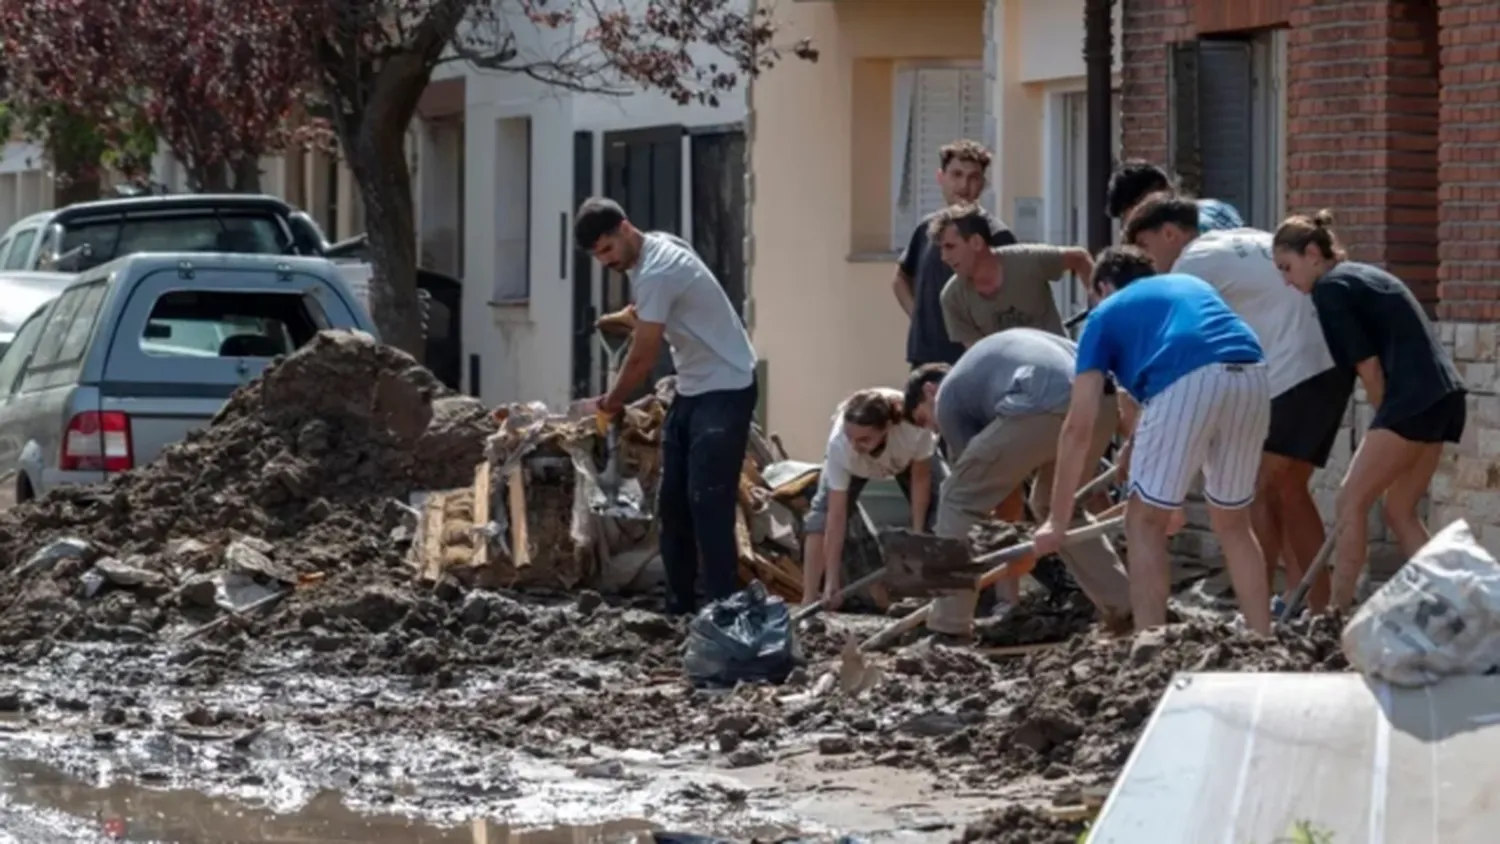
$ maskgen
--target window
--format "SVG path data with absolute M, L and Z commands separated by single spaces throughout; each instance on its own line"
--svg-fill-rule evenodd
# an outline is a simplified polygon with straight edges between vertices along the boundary
M 5 258 L 4 269 L 27 269 L 32 245 L 37 235 L 37 229 L 33 228 L 20 232 L 15 235 L 10 251 Z
M 229 293 L 205 291 L 174 291 L 161 295 L 154 304 L 138 341 L 141 352 L 152 357 L 253 357 L 268 358 L 289 353 L 309 341 L 320 328 L 320 322 L 308 308 L 304 296 L 291 293 Z
M 892 222 L 891 245 L 896 251 L 904 248 L 917 222 L 924 216 L 943 207 L 943 196 L 934 176 L 939 167 L 939 148 L 958 139 L 982 140 L 984 132 L 985 105 L 983 71 L 978 67 L 950 66 L 898 69 L 895 87 L 891 192 L 892 196 Z
M 1173 45 L 1170 78 L 1172 115 L 1168 121 L 1172 162 L 1185 190 L 1234 204 L 1248 225 L 1273 230 L 1283 215 L 1285 200 L 1283 169 L 1285 138 L 1285 31 L 1276 30 L 1250 38 L 1193 41 Z
M 528 117 L 499 119 L 496 123 L 496 179 L 494 187 L 496 215 L 495 261 L 492 301 L 498 303 L 526 302 L 529 298 L 531 265 L 530 258 L 530 227 L 531 122 Z M 565 244 L 572 237 L 565 232 Z
M 65 253 L 86 243 L 92 248 L 92 254 L 79 270 L 98 265 L 124 255 L 141 252 L 222 252 L 252 254 L 287 254 L 292 251 L 290 239 L 279 219 L 270 213 L 219 212 L 203 209 L 191 214 L 181 214 L 81 219 L 67 222 L 62 249 Z
M 29 318 L 18 330 L 9 344 L 0 355 L 0 396 L 12 394 L 21 370 L 41 336 L 41 330 L 46 321 L 48 309 L 44 306 Z
M 23 392 L 48 388 L 71 382 L 77 375 L 90 340 L 107 290 L 104 281 L 68 289 L 55 302 L 46 321 L 41 339 L 37 344 L 19 388 Z

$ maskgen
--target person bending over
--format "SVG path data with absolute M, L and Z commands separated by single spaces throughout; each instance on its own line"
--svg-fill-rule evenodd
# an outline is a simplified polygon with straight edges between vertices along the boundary
M 1200 206 L 1191 199 L 1164 193 L 1151 195 L 1136 207 L 1125 226 L 1124 240 L 1145 250 L 1159 271 L 1191 275 L 1209 282 L 1255 333 L 1266 356 L 1272 397 L 1270 426 L 1261 460 L 1252 517 L 1268 567 L 1268 582 L 1273 582 L 1278 558 L 1285 556 L 1287 596 L 1300 582 L 1325 540 L 1324 526 L 1309 489 L 1312 473 L 1328 462 L 1354 386 L 1350 371 L 1335 366 L 1312 302 L 1284 282 L 1272 257 L 1272 234 L 1252 228 L 1200 232 Z M 1308 598 L 1315 613 L 1327 607 L 1328 579 L 1320 576 Z
M 1015 328 L 984 337 L 967 350 L 955 365 L 933 364 L 918 368 L 909 376 L 905 396 L 909 416 L 917 423 L 941 433 L 954 454 L 952 473 L 940 491 L 936 534 L 960 539 L 1033 476 L 1032 505 L 1040 517 L 1048 514 L 1059 437 L 1072 388 L 1077 351 L 1073 341 L 1035 329 Z M 1103 537 L 1063 549 L 1059 554 L 1076 581 L 1112 627 L 1129 616 L 1130 594 L 1126 573 L 1109 542 Z M 937 599 L 927 625 L 942 634 L 964 636 L 971 633 L 976 595 L 968 592 Z M 1097 466 L 1115 431 L 1116 403 L 1113 384 L 1103 383 L 1098 401 L 1099 411 L 1084 447 L 1084 459 Z M 1025 562 L 1017 561 L 1015 576 L 999 582 L 1012 605 L 1019 599 L 1019 577 L 1027 573 Z M 1064 511 L 1071 517 L 1074 509 L 1071 498 Z
M 886 388 L 861 389 L 840 405 L 834 417 L 817 489 L 804 522 L 803 601 L 811 603 L 821 591 L 826 609 L 836 610 L 841 602 L 835 599 L 844 582 L 842 567 L 848 522 L 868 481 L 895 477 L 910 503 L 912 530 L 930 531 L 936 511 L 935 493 L 945 471 L 942 461 L 935 459 L 935 435 L 906 420 L 900 391 Z M 885 589 L 877 585 L 869 591 L 882 610 L 890 603 Z
M 1077 373 L 1058 445 L 1051 513 L 1035 534 L 1037 554 L 1056 552 L 1067 526 L 1054 515 L 1068 510 L 1088 463 L 1088 445 L 1098 423 L 1105 380 L 1110 375 L 1142 405 L 1124 459 L 1130 481 L 1125 530 L 1130 554 L 1130 586 L 1133 617 L 1137 630 L 1165 624 L 1170 583 L 1169 532 L 1195 474 L 1202 470 L 1211 525 L 1223 549 L 1230 578 L 1248 627 L 1261 635 L 1270 633 L 1269 591 L 1264 575 L 1264 561 L 1247 512 L 1254 499 L 1257 470 L 1270 419 L 1270 387 L 1263 352 L 1252 330 L 1208 283 L 1187 275 L 1157 274 L 1149 256 L 1135 247 L 1106 248 L 1097 261 L 1092 283 L 1101 300 L 1086 323 L 1078 347 Z
M 1358 447 L 1335 499 L 1336 557 L 1332 587 L 1332 606 L 1339 611 L 1351 607 L 1367 554 L 1367 513 L 1382 495 L 1384 520 L 1395 534 L 1404 557 L 1411 558 L 1430 537 L 1417 511 L 1447 443 L 1459 443 L 1466 422 L 1466 389 L 1419 302 L 1403 282 L 1379 267 L 1348 260 L 1332 229 L 1332 216 L 1326 210 L 1314 216 L 1290 216 L 1274 235 L 1274 260 L 1288 284 L 1311 297 L 1336 362 L 1356 373 L 1376 414 Z

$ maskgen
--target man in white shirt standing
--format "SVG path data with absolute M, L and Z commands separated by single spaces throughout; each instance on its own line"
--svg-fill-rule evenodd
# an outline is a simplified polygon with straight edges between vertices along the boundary
M 669 233 L 638 231 L 615 201 L 593 197 L 580 206 L 575 219 L 575 241 L 606 267 L 630 275 L 635 322 L 632 345 L 609 392 L 598 400 L 598 410 L 611 415 L 621 412 L 628 397 L 648 378 L 666 339 L 676 373 L 676 394 L 662 428 L 662 464 L 657 506 L 660 550 L 668 581 L 668 612 L 687 615 L 695 610 L 698 569 L 701 554 L 705 595 L 712 601 L 732 595 L 738 584 L 738 555 L 735 533 L 739 481 L 758 395 L 755 377 L 756 356 L 742 322 L 722 287 L 688 243 Z
M 1139 203 L 1125 224 L 1124 240 L 1148 253 L 1159 271 L 1188 274 L 1209 282 L 1257 335 L 1267 359 L 1272 397 L 1270 426 L 1261 463 L 1253 518 L 1270 576 L 1279 556 L 1286 561 L 1288 591 L 1296 587 L 1324 540 L 1324 526 L 1308 488 L 1312 472 L 1326 464 L 1352 392 L 1352 375 L 1335 367 L 1316 312 L 1306 297 L 1285 284 L 1272 258 L 1272 234 L 1249 227 L 1200 233 L 1200 206 L 1191 199 L 1160 192 Z M 1320 612 L 1328 600 L 1327 578 L 1320 578 L 1309 597 L 1309 606 Z

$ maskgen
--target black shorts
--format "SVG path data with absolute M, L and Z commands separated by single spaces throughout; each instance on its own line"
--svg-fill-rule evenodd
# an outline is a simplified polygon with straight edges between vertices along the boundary
M 1264 448 L 1266 452 L 1309 463 L 1320 468 L 1326 465 L 1344 418 L 1353 387 L 1353 375 L 1346 370 L 1332 368 L 1302 381 L 1272 399 L 1270 425 Z
M 1377 419 L 1372 422 L 1371 428 L 1389 430 L 1408 441 L 1427 444 L 1438 443 L 1459 443 L 1466 423 L 1466 391 L 1458 390 L 1447 394 L 1424 410 L 1395 421 Z

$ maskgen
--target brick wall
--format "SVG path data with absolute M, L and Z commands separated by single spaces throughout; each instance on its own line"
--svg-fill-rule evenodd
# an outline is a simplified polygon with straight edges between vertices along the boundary
M 1439 313 L 1444 343 L 1449 345 L 1470 392 L 1467 426 L 1462 444 L 1447 452 L 1431 490 L 1433 528 L 1460 517 L 1466 518 L 1489 551 L 1500 557 L 1500 397 L 1497 393 L 1497 366 L 1500 362 L 1500 274 L 1500 162 L 1495 155 L 1500 138 L 1500 6 L 1491 0 L 1439 0 L 1438 39 L 1441 46 L 1439 237 Z
M 1293 0 L 1288 35 L 1287 209 L 1297 213 L 1331 208 L 1353 258 L 1383 265 L 1408 283 L 1423 302 L 1437 302 L 1438 142 L 1437 12 L 1431 0 Z
M 1125 0 L 1122 11 L 1123 26 L 1120 41 L 1122 72 L 1121 105 L 1121 141 L 1125 158 L 1139 158 L 1162 163 L 1167 162 L 1168 68 L 1167 44 L 1194 37 L 1193 8 L 1190 0 Z

